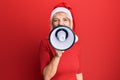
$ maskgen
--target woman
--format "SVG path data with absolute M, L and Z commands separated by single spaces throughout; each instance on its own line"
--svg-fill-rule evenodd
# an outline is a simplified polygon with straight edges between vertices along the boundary
M 76 39 L 76 42 L 73 46 L 73 47 L 68 50 L 64 51 L 59 51 L 54 49 L 50 44 L 48 40 L 49 39 L 43 39 L 45 40 L 41 40 L 40 47 L 40 66 L 41 74 L 43 78 L 43 80 L 83 80 L 82 78 L 82 74 L 81 72 L 79 58 L 80 60 L 79 53 L 80 55 L 79 51 L 80 52 L 79 48 L 79 44 L 76 44 L 78 43 Z M 67 5 L 64 3 L 62 3 L 60 4 L 54 8 L 52 12 L 51 13 L 50 19 L 51 23 L 51 30 L 55 27 L 59 25 L 64 25 L 69 27 L 74 30 L 75 26 L 74 28 L 74 22 L 73 17 L 71 12 L 71 8 Z

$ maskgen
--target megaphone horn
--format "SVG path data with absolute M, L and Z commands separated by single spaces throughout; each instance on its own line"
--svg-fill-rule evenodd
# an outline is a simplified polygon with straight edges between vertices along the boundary
M 58 25 L 60 26 L 55 26 L 57 27 L 53 28 L 49 35 L 49 39 L 50 43 L 54 49 L 55 48 L 56 50 L 60 50 L 63 51 L 68 49 L 72 47 L 75 42 L 75 35 L 71 28 L 70 28 L 66 26 Z

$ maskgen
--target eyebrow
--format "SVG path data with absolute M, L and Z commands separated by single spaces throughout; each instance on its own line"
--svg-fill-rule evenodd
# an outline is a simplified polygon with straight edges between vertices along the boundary
M 55 19 L 59 19 L 57 18 L 54 18 L 51 20 Z

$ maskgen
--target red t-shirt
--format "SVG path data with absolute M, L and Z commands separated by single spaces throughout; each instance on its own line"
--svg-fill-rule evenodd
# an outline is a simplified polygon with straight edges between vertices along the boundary
M 60 60 L 60 62 L 59 62 L 57 71 L 55 75 L 51 80 L 76 80 L 76 74 L 81 72 L 80 59 L 80 48 L 78 42 L 77 42 L 68 50 L 64 51 L 64 52 L 61 57 Z M 42 75 L 44 67 L 49 64 L 52 58 L 55 54 L 55 50 L 54 49 L 50 44 L 48 40 L 49 39 L 43 39 L 45 40 L 41 40 L 40 45 L 40 65 L 41 75 Z

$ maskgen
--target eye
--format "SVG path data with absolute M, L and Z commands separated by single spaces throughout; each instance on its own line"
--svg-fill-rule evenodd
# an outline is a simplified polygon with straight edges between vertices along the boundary
M 66 18 L 64 18 L 63 21 L 70 21 Z
M 56 22 L 58 21 L 58 19 L 54 19 L 51 21 Z

